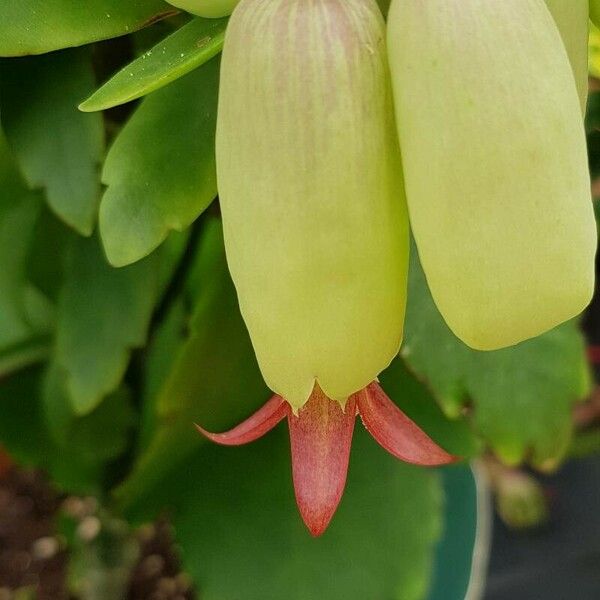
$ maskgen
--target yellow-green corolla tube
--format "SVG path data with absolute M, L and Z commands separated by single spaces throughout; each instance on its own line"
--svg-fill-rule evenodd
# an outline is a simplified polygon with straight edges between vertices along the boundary
M 561 35 L 571 63 L 579 96 L 583 114 L 586 108 L 588 91 L 588 48 L 589 26 L 589 0 L 545 0 L 558 28 Z
M 167 0 L 168 3 L 192 14 L 207 18 L 217 18 L 230 15 L 240 0 Z
M 401 341 L 405 303 L 408 248 L 407 220 L 386 53 L 384 22 L 375 0 L 242 0 L 230 20 L 223 51 L 216 143 L 218 180 L 228 260 L 241 307 L 266 383 L 297 410 L 306 402 L 316 381 L 327 396 L 340 402 L 371 383 L 396 355 Z
M 592 208 L 583 125 L 571 68 L 557 29 L 542 0 L 435 0 L 393 0 L 388 20 L 388 44 L 410 219 L 421 261 L 435 302 L 453 332 L 473 348 L 489 350 L 508 346 L 537 335 L 578 314 L 588 304 L 593 290 L 596 231 Z

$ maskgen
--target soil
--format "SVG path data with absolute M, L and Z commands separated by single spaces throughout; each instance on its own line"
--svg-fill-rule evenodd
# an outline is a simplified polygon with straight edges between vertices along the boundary
M 59 541 L 53 534 L 53 518 L 60 505 L 60 499 L 51 489 L 39 473 L 17 469 L 13 467 L 0 479 L 0 600 L 8 600 L 14 597 L 13 590 L 31 589 L 30 597 L 42 600 L 57 600 L 70 598 L 65 590 L 66 554 Z
M 65 541 L 55 530 L 56 517 L 61 508 L 82 501 L 74 498 L 65 498 L 55 492 L 41 473 L 22 469 L 4 463 L 4 468 L 0 470 L 0 600 L 81 600 L 77 596 L 70 594 L 67 588 L 67 574 L 68 554 Z M 126 600 L 192 600 L 196 597 L 190 579 L 182 572 L 170 525 L 165 519 L 141 528 L 134 535 L 139 544 L 139 557 L 131 573 Z

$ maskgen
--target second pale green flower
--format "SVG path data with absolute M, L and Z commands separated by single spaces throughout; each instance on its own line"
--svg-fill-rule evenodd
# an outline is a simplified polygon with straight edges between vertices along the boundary
M 427 280 L 438 308 L 454 333 L 473 348 L 488 350 L 508 346 L 537 335 L 580 313 L 590 300 L 594 285 L 595 222 L 592 208 L 581 106 L 586 98 L 583 90 L 578 103 L 574 76 L 557 27 L 542 0 L 485 1 L 477 0 L 393 0 L 388 19 L 388 42 L 398 126 L 411 224 Z M 568 25 L 585 32 L 586 20 L 560 6 L 553 11 L 570 51 L 572 64 L 580 71 L 581 52 L 572 41 L 577 36 L 568 34 Z M 570 8 L 582 8 L 575 1 Z

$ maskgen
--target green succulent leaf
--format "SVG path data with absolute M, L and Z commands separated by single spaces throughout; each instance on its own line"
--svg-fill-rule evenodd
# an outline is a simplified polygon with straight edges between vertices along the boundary
M 216 57 L 195 71 L 146 98 L 117 138 L 109 152 L 105 165 L 102 180 L 108 187 L 102 200 L 100 211 L 100 232 L 109 261 L 116 266 L 128 265 L 146 256 L 166 238 L 170 230 L 181 231 L 188 227 L 217 195 L 214 151 L 215 124 L 218 89 L 219 63 Z
M 76 103 L 94 87 L 94 76 L 89 48 L 67 50 L 37 57 L 5 60 L 0 62 L 0 104 L 5 132 L 31 188 L 45 188 L 48 204 L 57 215 L 81 234 L 90 236 L 95 222 L 100 194 L 99 167 L 104 151 L 103 127 L 100 115 L 84 115 L 77 110 Z
M 32 202 L 9 207 L 5 206 L 0 207 L 0 259 L 1 263 L 0 288 L 0 347 L 6 347 L 30 337 L 34 330 L 29 320 L 25 303 L 28 289 L 25 278 L 26 272 L 26 259 L 28 247 L 35 222 L 36 214 L 39 209 L 39 203 Z M 31 201 L 35 198 L 25 196 L 27 201 Z
M 42 370 L 38 367 L 30 367 L 0 381 L 0 442 L 13 458 L 26 466 L 41 466 L 45 464 L 51 441 L 44 423 L 44 418 L 39 398 L 39 390 Z
M 32 334 L 31 336 L 18 343 L 8 346 L 0 350 L 0 378 L 6 377 L 12 373 L 20 370 L 48 359 L 51 355 L 52 348 L 50 336 L 42 334 L 38 335 Z
M 447 415 L 456 419 L 468 406 L 472 408 L 471 421 L 476 430 L 502 460 L 509 464 L 518 464 L 527 458 L 537 467 L 550 468 L 558 463 L 567 449 L 572 429 L 571 406 L 588 391 L 589 379 L 582 338 L 576 322 L 569 322 L 543 335 L 510 348 L 489 352 L 471 350 L 451 333 L 434 305 L 415 252 L 413 252 L 404 345 L 400 354 L 412 370 L 425 381 Z
M 36 222 L 40 209 L 40 201 L 38 196 L 28 190 L 14 159 L 2 130 L 0 130 L 0 350 L 25 341 L 36 334 L 36 328 L 31 319 L 27 298 L 31 292 L 27 279 L 27 260 Z
M 165 477 L 176 464 L 206 442 L 195 430 L 193 423 L 198 422 L 215 430 L 226 429 L 256 409 L 270 396 L 260 374 L 247 332 L 240 315 L 234 289 L 226 266 L 220 221 L 212 219 L 206 224 L 188 284 L 188 292 L 193 298 L 194 308 L 187 339 L 175 349 L 186 323 L 181 307 L 177 305 L 152 342 L 146 369 L 146 400 L 144 404 L 142 442 L 139 455 L 131 475 L 116 492 L 116 497 L 125 506 L 135 503 L 155 483 Z
M 42 394 L 46 424 L 53 441 L 60 447 L 76 453 L 81 461 L 91 464 L 100 464 L 116 458 L 127 448 L 129 435 L 136 419 L 131 402 L 131 395 L 124 387 L 106 397 L 95 410 L 84 416 L 80 416 L 74 411 L 65 385 L 66 379 L 64 370 L 55 364 L 51 364 L 46 374 Z
M 347 600 L 351 598 L 394 598 L 412 600 L 425 599 L 432 572 L 435 545 L 441 533 L 442 490 L 435 471 L 415 468 L 402 464 L 382 451 L 357 424 L 346 491 L 339 509 L 326 534 L 316 542 L 307 532 L 298 515 L 293 495 L 289 463 L 289 443 L 284 424 L 258 442 L 237 451 L 207 444 L 151 492 L 152 504 L 172 506 L 177 540 L 182 549 L 185 570 L 192 575 L 206 600 L 238 597 L 242 588 L 244 600 L 262 600 L 266 598 Z M 149 508 L 146 502 L 139 507 L 142 513 Z
M 71 241 L 77 234 L 44 205 L 41 210 L 33 234 L 33 240 L 30 246 L 27 267 L 27 275 L 32 284 L 55 306 L 62 285 L 65 262 L 64 258 Z
M 19 464 L 30 467 L 42 468 L 50 475 L 53 485 L 69 493 L 101 493 L 107 462 L 122 452 L 128 443 L 129 431 L 133 423 L 133 414 L 127 394 L 121 393 L 111 396 L 95 411 L 86 417 L 76 418 L 70 409 L 63 390 L 54 390 L 48 402 L 46 389 L 49 375 L 40 367 L 30 367 L 13 374 L 0 382 L 0 443 Z M 57 438 L 51 427 L 64 427 Z
M 216 18 L 228 15 L 232 13 L 239 0 L 167 0 L 172 4 L 190 13 L 209 18 Z
M 137 99 L 168 84 L 205 63 L 222 50 L 227 19 L 209 19 L 195 18 L 143 54 L 116 74 L 79 106 L 80 110 L 87 112 L 103 110 Z
M 150 319 L 159 292 L 159 256 L 155 255 L 136 265 L 125 269 L 114 269 L 106 262 L 97 237 L 88 239 L 78 238 L 73 240 L 67 256 L 64 285 L 59 298 L 56 349 L 57 362 L 67 371 L 67 389 L 76 413 L 83 415 L 95 409 L 104 397 L 118 388 L 127 366 L 132 349 L 142 346 L 145 342 Z
M 161 389 L 169 374 L 188 336 L 189 317 L 184 296 L 180 296 L 171 307 L 168 313 L 154 331 L 148 345 L 143 375 L 142 400 L 143 409 L 137 445 L 140 454 L 147 449 L 158 429 L 159 417 L 157 409 Z
M 0 56 L 22 56 L 30 54 L 40 54 L 67 47 L 84 45 L 95 41 L 124 35 L 142 28 L 177 12 L 172 6 L 160 0 L 87 0 L 83 1 L 63 0 L 20 0 L 16 1 L 4 0 L 0 6 Z

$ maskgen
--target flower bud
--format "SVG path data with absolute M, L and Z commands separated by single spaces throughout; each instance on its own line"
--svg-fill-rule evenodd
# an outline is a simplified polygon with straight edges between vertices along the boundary
M 590 190 L 584 130 L 573 74 L 557 28 L 542 0 L 435 0 L 393 0 L 388 19 L 388 41 L 395 103 L 411 224 L 426 277 L 436 304 L 453 332 L 473 348 L 488 350 L 504 347 L 537 335 L 578 314 L 589 301 L 593 291 L 596 232 Z
M 228 261 L 241 306 L 266 383 L 297 410 L 306 402 L 317 383 L 328 397 L 340 402 L 370 384 L 395 356 L 401 341 L 405 303 L 408 248 L 408 228 L 385 45 L 384 21 L 375 0 L 242 0 L 231 18 L 227 32 L 222 61 L 216 145 L 218 180 Z
M 170 4 L 190 13 L 196 15 L 207 18 L 216 18 L 230 15 L 240 0 L 167 0 Z

